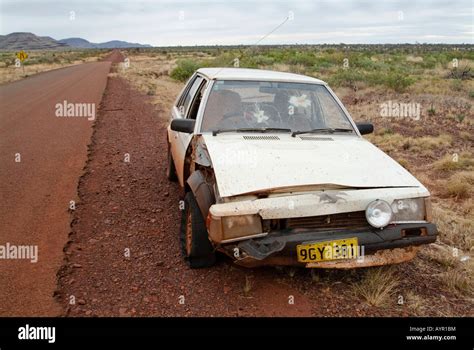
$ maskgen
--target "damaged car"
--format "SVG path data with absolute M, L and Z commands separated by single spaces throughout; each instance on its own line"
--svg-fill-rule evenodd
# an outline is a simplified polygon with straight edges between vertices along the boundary
M 430 193 L 420 182 L 398 163 L 361 136 L 374 131 L 371 123 L 355 123 L 341 102 L 325 82 L 311 77 L 289 73 L 239 68 L 202 68 L 192 75 L 174 104 L 168 131 L 168 158 L 167 175 L 170 180 L 178 181 L 184 192 L 180 236 L 183 253 L 191 268 L 211 266 L 216 262 L 216 252 L 222 252 L 239 265 L 250 267 L 262 265 L 294 265 L 312 268 L 350 268 L 400 263 L 414 258 L 420 246 L 436 241 L 437 229 L 431 218 Z

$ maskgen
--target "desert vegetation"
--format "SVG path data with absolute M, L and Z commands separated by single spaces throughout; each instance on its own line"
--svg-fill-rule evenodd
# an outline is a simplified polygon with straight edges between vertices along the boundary
M 34 74 L 59 68 L 83 63 L 97 61 L 109 52 L 106 50 L 98 50 L 91 49 L 87 50 L 37 50 L 27 51 L 28 58 L 18 66 L 15 64 L 16 56 L 16 52 L 10 51 L 0 51 L 0 84 L 2 84 L 25 78 Z

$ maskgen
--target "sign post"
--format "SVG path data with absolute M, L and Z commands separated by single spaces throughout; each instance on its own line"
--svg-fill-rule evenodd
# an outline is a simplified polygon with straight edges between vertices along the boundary
M 16 53 L 17 61 L 18 63 L 18 59 L 21 63 L 24 61 L 28 58 L 28 54 L 22 50 Z M 23 64 L 22 66 L 24 75 L 25 75 L 25 69 Z

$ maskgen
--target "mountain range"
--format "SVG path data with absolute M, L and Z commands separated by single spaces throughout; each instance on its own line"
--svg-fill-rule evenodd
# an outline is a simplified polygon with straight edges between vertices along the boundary
M 56 40 L 48 36 L 38 36 L 32 33 L 24 32 L 17 32 L 6 35 L 0 35 L 0 50 L 49 50 L 75 48 L 88 49 L 102 49 L 125 48 L 138 48 L 151 47 L 151 45 L 145 45 L 137 43 L 131 43 L 124 41 L 115 40 L 102 43 L 92 43 L 82 38 L 69 38 L 58 40 Z

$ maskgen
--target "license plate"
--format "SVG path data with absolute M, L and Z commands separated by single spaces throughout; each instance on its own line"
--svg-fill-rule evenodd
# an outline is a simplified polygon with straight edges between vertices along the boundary
M 296 247 L 297 251 L 297 257 L 299 262 L 305 263 L 325 261 L 344 259 L 357 259 L 359 254 L 358 239 L 356 238 L 349 238 L 347 239 L 335 240 L 299 245 Z

